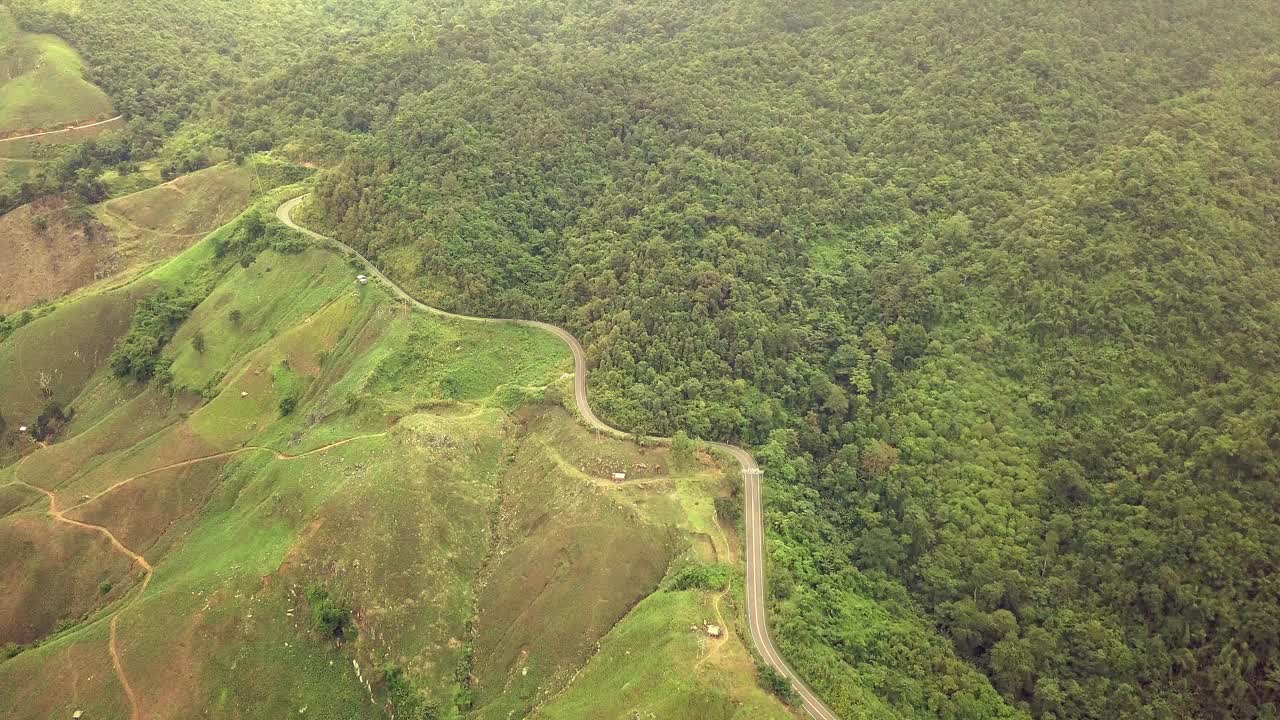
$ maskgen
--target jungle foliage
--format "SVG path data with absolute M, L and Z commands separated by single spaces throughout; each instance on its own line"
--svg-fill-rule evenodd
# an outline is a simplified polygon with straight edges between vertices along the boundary
M 335 232 L 437 305 L 479 313 L 563 321 L 589 343 L 596 400 L 621 427 L 777 445 L 767 468 L 775 489 L 774 596 L 782 640 L 805 673 L 846 713 L 864 701 L 840 692 L 856 676 L 903 716 L 994 717 L 980 688 L 947 695 L 916 678 L 946 672 L 948 652 L 909 632 L 859 633 L 859 597 L 871 596 L 903 615 L 918 610 L 1009 702 L 1038 718 L 1274 717 L 1280 685 L 1280 537 L 1275 519 L 1280 471 L 1280 292 L 1279 251 L 1280 83 L 1276 9 L 1264 3 L 1060 4 L 1007 2 L 672 4 L 540 3 L 448 22 L 429 41 L 390 43 L 373 53 L 332 51 L 331 73 L 293 75 L 289 97 L 305 97 L 308 83 L 365 87 L 356 102 L 379 90 L 355 80 L 373 65 L 403 76 L 392 119 L 358 140 L 342 166 L 319 181 L 319 213 Z
M 565 324 L 588 344 L 594 403 L 621 428 L 754 444 L 767 468 L 774 633 L 795 666 L 842 715 L 918 718 L 1277 718 L 1280 708 L 1280 245 L 1280 12 L 1270 0 L 1065 3 L 1019 0 L 745 0 L 708 4 L 665 0 L 319 4 L 255 24 L 250 3 L 211 3 L 207 14 L 149 0 L 116 21 L 111 0 L 83 0 L 80 17 L 20 8 L 21 22 L 68 36 L 142 138 L 167 138 L 170 156 L 276 148 L 294 157 L 334 161 L 317 183 L 315 218 L 432 304 L 472 313 L 532 317 Z M 134 52 L 133 25 L 166 28 L 184 24 Z

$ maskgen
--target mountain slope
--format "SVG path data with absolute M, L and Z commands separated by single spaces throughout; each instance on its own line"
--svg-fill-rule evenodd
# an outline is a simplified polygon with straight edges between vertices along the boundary
M 17 719 L 84 712 L 121 717 L 186 717 L 193 706 L 227 717 L 276 717 L 301 711 L 327 716 L 495 717 L 528 712 L 569 685 L 596 651 L 597 641 L 662 581 L 670 566 L 700 566 L 730 551 L 725 540 L 707 554 L 693 528 L 717 527 L 711 499 L 727 489 L 710 457 L 676 465 L 667 449 L 644 448 L 589 432 L 558 404 L 571 364 L 559 339 L 534 329 L 442 319 L 412 313 L 374 286 L 359 285 L 343 256 L 308 244 L 250 211 L 167 264 L 119 290 L 86 294 L 21 327 L 0 349 L 21 361 L 36 347 L 93 335 L 74 319 L 118 304 L 125 323 L 96 325 L 112 353 L 60 349 L 46 354 L 59 412 L 38 444 L 16 427 L 49 403 L 22 405 L 33 379 L 4 374 L 4 444 L 22 458 L 0 471 L 0 546 L 23 549 L 5 555 L 7 583 L 0 593 L 0 643 L 22 643 L 0 663 L 0 713 Z M 747 697 L 764 717 L 786 717 L 783 706 L 754 686 L 748 666 L 711 665 L 696 677 L 729 703 Z M 166 308 L 177 308 L 146 383 L 135 383 L 143 337 Z M 627 471 L 627 484 L 608 480 L 613 470 Z M 686 671 L 701 658 L 683 656 Z M 736 637 L 731 652 L 746 656 Z

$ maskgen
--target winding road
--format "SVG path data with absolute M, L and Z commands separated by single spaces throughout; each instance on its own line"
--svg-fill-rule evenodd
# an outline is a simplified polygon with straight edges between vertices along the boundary
M 765 594 L 766 579 L 764 569 L 765 557 L 763 537 L 762 472 L 750 453 L 740 447 L 708 441 L 708 446 L 732 456 L 741 466 L 745 490 L 746 564 L 746 600 L 749 631 L 755 646 L 765 662 L 790 681 L 808 714 L 816 720 L 839 720 L 836 716 L 787 664 L 774 644 L 768 629 Z M 578 412 L 591 428 L 614 436 L 628 439 L 632 436 L 605 423 L 593 412 L 588 399 L 586 353 L 580 342 L 569 332 L 556 326 L 538 321 L 464 316 L 429 306 L 417 300 L 387 278 L 368 260 L 352 248 L 336 240 L 297 225 L 292 219 L 292 211 L 308 196 L 304 195 L 283 203 L 276 211 L 277 218 L 286 225 L 308 236 L 331 244 L 344 254 L 357 258 L 366 268 L 370 276 L 377 279 L 397 297 L 419 310 L 442 317 L 477 322 L 512 324 L 536 328 L 558 336 L 570 349 L 574 358 L 575 399 Z M 669 442 L 669 438 L 648 438 L 660 442 Z

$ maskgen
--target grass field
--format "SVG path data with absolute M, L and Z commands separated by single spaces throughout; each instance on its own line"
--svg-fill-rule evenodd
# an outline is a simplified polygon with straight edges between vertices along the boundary
M 127 235 L 127 229 L 155 235 L 170 236 L 203 235 L 218 227 L 247 206 L 251 196 L 252 170 L 250 166 L 225 163 L 176 178 L 170 182 L 101 204 L 98 216 L 121 235 Z
M 104 365 L 117 339 L 127 330 L 134 307 L 139 300 L 158 286 L 148 280 L 143 280 L 120 289 L 88 295 L 68 303 L 16 330 L 11 337 L 0 344 L 0 414 L 13 422 L 33 420 L 48 399 L 68 403 L 75 399 L 90 378 Z M 42 375 L 49 379 L 50 394 L 47 399 L 40 383 Z
M 92 219 L 74 218 L 59 199 L 47 199 L 0 215 L 0 256 L 13 259 L 0 265 L 0 314 L 13 312 L 55 299 L 102 280 L 116 278 L 177 254 L 240 213 L 263 188 L 255 160 L 239 166 L 227 163 L 186 175 L 166 183 L 95 206 Z
M 78 357 L 78 365 L 60 368 L 55 396 L 78 409 L 64 437 L 47 447 L 21 446 L 25 459 L 0 471 L 0 584 L 0 642 L 38 643 L 0 664 L 0 716 L 18 718 L 60 717 L 82 708 L 109 717 L 187 718 L 194 707 L 215 717 L 385 717 L 391 690 L 383 670 L 394 669 L 405 683 L 396 696 L 398 717 L 433 707 L 439 717 L 508 718 L 544 709 L 548 717 L 629 717 L 624 708 L 705 708 L 725 701 L 740 712 L 707 717 L 775 717 L 784 710 L 755 688 L 750 660 L 735 633 L 710 650 L 684 621 L 734 613 L 731 594 L 656 591 L 674 561 L 710 560 L 731 554 L 710 502 L 722 489 L 717 469 L 706 460 L 674 474 L 668 449 L 642 447 L 589 432 L 560 406 L 571 356 L 555 338 L 518 326 L 467 323 L 410 313 L 376 286 L 358 286 L 347 260 L 320 248 L 288 256 L 265 250 L 246 266 L 225 261 L 212 288 L 163 351 L 172 361 L 170 384 L 140 386 L 111 377 L 102 360 L 144 290 L 186 285 L 211 276 L 211 241 L 204 241 L 126 288 L 85 294 L 24 326 L 0 348 L 0 409 L 15 421 L 27 417 L 43 400 L 31 370 Z M 339 639 L 314 629 L 308 592 L 317 587 L 350 611 L 350 629 Z M 606 714 L 576 714 L 574 708 L 619 680 L 628 686 Z M 53 693 L 36 697 L 31 682 L 46 682 Z M 608 479 L 614 468 L 628 471 L 626 484 Z
M 697 590 L 663 591 L 646 597 L 601 642 L 600 652 L 590 661 L 571 688 L 542 707 L 533 717 L 548 720 L 586 720 L 596 718 L 662 718 L 666 720 L 767 720 L 793 717 L 787 709 L 755 684 L 753 662 L 736 636 L 717 639 L 707 636 L 704 626 L 727 614 L 724 609 L 717 610 L 717 595 Z M 720 605 L 730 602 L 725 598 L 719 598 Z
M 24 33 L 17 30 L 8 11 L 0 8 L 0 134 L 22 130 L 52 128 L 84 120 L 105 118 L 111 116 L 111 103 L 103 92 L 83 78 L 83 64 L 78 54 L 63 41 L 53 36 Z

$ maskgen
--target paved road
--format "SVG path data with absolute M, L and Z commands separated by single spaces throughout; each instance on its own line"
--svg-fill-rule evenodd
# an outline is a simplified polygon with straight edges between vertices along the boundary
M 123 118 L 122 114 L 111 118 L 83 125 L 71 127 L 4 138 L 0 138 L 0 143 L 27 139 L 49 135 L 87 129 L 112 122 Z
M 839 720 L 836 716 L 789 667 L 775 646 L 770 635 L 766 616 L 763 530 L 762 473 L 752 455 L 741 447 L 712 442 L 707 444 L 733 457 L 741 466 L 745 489 L 746 527 L 747 610 L 749 630 L 756 648 L 766 662 L 791 681 L 808 714 L 816 720 Z M 370 276 L 380 281 L 398 297 L 420 310 L 443 317 L 481 322 L 513 324 L 537 328 L 556 335 L 571 349 L 574 359 L 575 398 L 578 411 L 588 425 L 607 434 L 627 438 L 632 436 L 601 421 L 591 408 L 588 397 L 586 355 L 581 343 L 566 330 L 550 324 L 535 321 L 471 317 L 447 312 L 419 302 L 386 277 L 365 258 L 349 246 L 295 224 L 291 216 L 292 211 L 306 196 L 286 201 L 277 209 L 277 217 L 285 224 L 311 237 L 331 243 L 347 254 L 358 258 L 365 266 Z M 669 438 L 650 438 L 659 442 L 669 442 Z

